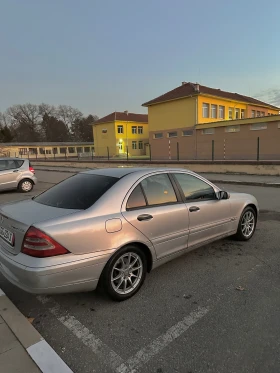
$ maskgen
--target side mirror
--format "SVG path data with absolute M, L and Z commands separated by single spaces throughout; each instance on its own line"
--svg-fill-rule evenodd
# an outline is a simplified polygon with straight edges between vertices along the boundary
M 225 200 L 230 198 L 230 194 L 228 192 L 224 191 L 220 191 L 216 193 L 217 199 L 220 200 Z

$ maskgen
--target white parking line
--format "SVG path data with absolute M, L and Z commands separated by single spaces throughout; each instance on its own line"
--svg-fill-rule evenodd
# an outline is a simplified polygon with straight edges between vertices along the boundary
M 51 297 L 45 296 L 37 296 L 37 299 L 43 304 L 51 303 L 54 307 L 49 308 L 49 311 L 69 330 L 79 339 L 83 342 L 83 344 L 90 348 L 95 355 L 100 359 L 102 363 L 108 365 L 111 369 L 115 370 L 119 366 L 125 366 L 124 360 L 117 354 L 112 350 L 97 337 L 87 328 L 82 324 L 73 316 L 70 315 L 62 310 L 58 303 L 54 301 Z
M 135 356 L 128 359 L 126 363 L 119 366 L 116 370 L 117 373 L 136 373 L 137 369 L 138 369 L 149 361 L 149 360 L 160 352 L 176 339 L 189 329 L 193 325 L 202 318 L 209 312 L 209 308 L 198 308 L 197 310 L 192 312 L 182 320 L 167 330 L 167 332 L 160 336 L 147 346 L 138 351 Z

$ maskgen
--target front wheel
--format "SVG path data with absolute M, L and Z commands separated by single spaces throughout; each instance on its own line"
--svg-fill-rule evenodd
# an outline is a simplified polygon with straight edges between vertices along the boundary
M 119 250 L 109 261 L 103 270 L 101 282 L 103 288 L 112 299 L 118 301 L 122 301 L 131 297 L 139 291 L 145 279 L 147 271 L 147 261 L 144 253 L 138 246 L 130 245 Z
M 237 233 L 235 237 L 239 240 L 242 241 L 246 241 L 250 239 L 251 239 L 254 234 L 256 227 L 256 214 L 255 210 L 251 207 L 246 207 L 243 212 L 240 219 L 238 228 Z
M 33 183 L 32 181 L 28 179 L 25 179 L 21 181 L 18 186 L 18 190 L 23 193 L 26 193 L 32 191 L 33 187 Z

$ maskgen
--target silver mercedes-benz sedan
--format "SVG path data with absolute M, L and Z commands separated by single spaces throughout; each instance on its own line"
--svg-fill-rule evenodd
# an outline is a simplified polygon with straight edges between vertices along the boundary
M 98 285 L 112 298 L 119 301 L 124 300 L 134 295 L 142 286 L 147 272 L 168 261 L 198 247 L 219 239 L 233 235 L 240 240 L 248 240 L 254 235 L 258 214 L 258 203 L 254 197 L 247 194 L 227 193 L 197 174 L 183 169 L 118 168 L 84 171 L 65 180 L 30 200 L 2 205 L 0 211 L 0 272 L 12 283 L 24 290 L 33 293 L 61 293 L 94 290 Z

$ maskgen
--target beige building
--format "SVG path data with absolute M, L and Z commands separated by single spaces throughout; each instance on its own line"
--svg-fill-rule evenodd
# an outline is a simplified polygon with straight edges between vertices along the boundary
M 48 158 L 71 157 L 88 157 L 94 154 L 94 147 L 93 143 L 89 142 L 80 143 L 70 142 L 31 142 L 27 143 L 0 143 L 0 155 L 3 156 L 18 157 L 34 159 L 39 158 Z
M 149 140 L 148 115 L 144 114 L 139 114 L 124 112 L 114 112 L 100 119 L 93 124 L 93 132 L 95 148 L 95 155 L 101 157 L 117 157 L 124 156 L 128 153 L 130 157 L 137 156 L 147 156 Z

